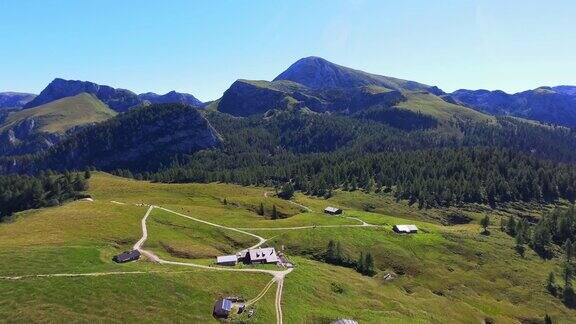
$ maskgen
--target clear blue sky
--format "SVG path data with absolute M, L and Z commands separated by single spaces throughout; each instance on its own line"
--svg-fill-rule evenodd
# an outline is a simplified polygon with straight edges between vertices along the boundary
M 356 0 L 340 1 L 169 1 L 54 0 L 50 1 L 16 0 L 0 0 L 0 90 L 38 92 L 55 77 L 93 81 L 139 92 L 152 91 L 163 93 L 173 89 L 192 93 L 203 100 L 217 99 L 237 78 L 270 80 L 299 58 L 307 56 L 321 56 L 333 62 L 374 73 L 408 79 L 438 86 L 447 91 L 463 88 L 501 89 L 510 92 L 534 88 L 541 85 L 576 84 L 576 1 L 487 0 L 399 1 Z

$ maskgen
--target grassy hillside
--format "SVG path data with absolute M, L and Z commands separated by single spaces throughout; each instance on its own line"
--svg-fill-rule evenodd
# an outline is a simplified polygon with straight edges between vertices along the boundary
M 14 126 L 27 119 L 34 118 L 37 131 L 52 133 L 63 133 L 69 129 L 76 126 L 103 121 L 116 115 L 116 112 L 112 110 L 99 100 L 91 95 L 84 93 L 75 96 L 63 98 L 37 107 L 16 111 L 9 115 L 0 127 L 0 133 Z
M 157 184 L 114 177 L 103 173 L 95 173 L 90 180 L 90 192 L 95 202 L 76 201 L 59 207 L 24 212 L 0 226 L 0 277 L 60 273 L 131 272 L 127 274 L 77 277 L 33 277 L 16 280 L 0 279 L 0 317 L 10 322 L 112 321 L 173 322 L 216 322 L 211 316 L 213 301 L 223 295 L 256 296 L 271 278 L 264 274 L 220 272 L 141 261 L 122 265 L 111 263 L 113 254 L 130 248 L 141 236 L 140 221 L 147 208 L 134 205 L 141 203 L 155 204 L 207 221 L 240 228 L 257 228 L 251 231 L 270 240 L 269 245 L 284 247 L 287 255 L 296 265 L 294 271 L 286 276 L 282 303 L 285 323 L 325 323 L 338 318 L 353 318 L 363 323 L 479 323 L 489 318 L 498 323 L 514 323 L 541 319 L 548 312 L 556 323 L 568 323 L 576 317 L 576 311 L 569 310 L 545 291 L 544 283 L 549 271 L 560 273 L 558 260 L 544 261 L 530 251 L 523 259 L 514 252 L 514 241 L 493 226 L 490 236 L 481 235 L 477 221 L 484 213 L 468 212 L 472 223 L 455 226 L 442 226 L 439 221 L 446 210 L 422 210 L 395 202 L 390 197 L 337 191 L 328 201 L 298 194 L 294 202 L 310 207 L 312 212 L 303 212 L 303 207 L 274 197 L 271 189 L 221 184 Z M 155 209 L 149 219 L 147 247 L 167 259 L 210 264 L 214 255 L 232 252 L 255 242 L 251 237 L 192 221 Z M 355 260 L 360 252 L 370 251 L 374 255 L 377 274 L 373 277 L 362 276 L 352 269 L 330 265 L 315 260 L 325 249 L 330 239 L 340 241 L 346 255 Z M 273 288 L 256 305 L 255 316 L 248 322 L 269 323 L 275 322 Z M 396 235 L 391 230 L 391 224 L 416 223 L 421 229 L 419 234 L 411 236 Z M 275 221 L 254 212 L 261 202 L 268 212 L 274 205 L 286 218 Z M 321 211 L 327 204 L 346 208 L 343 217 L 326 216 Z M 358 218 L 381 227 L 321 227 L 325 225 L 359 224 L 358 220 L 346 216 Z M 277 229 L 305 225 L 318 225 L 307 229 Z M 393 271 L 398 277 L 394 280 L 385 280 L 384 276 Z M 499 215 L 490 213 L 497 224 Z
M 408 98 L 396 106 L 402 108 L 421 113 L 435 117 L 439 120 L 445 122 L 457 120 L 469 120 L 474 121 L 494 123 L 497 120 L 492 116 L 461 106 L 449 103 L 436 96 L 428 93 L 418 92 L 407 92 L 403 94 Z

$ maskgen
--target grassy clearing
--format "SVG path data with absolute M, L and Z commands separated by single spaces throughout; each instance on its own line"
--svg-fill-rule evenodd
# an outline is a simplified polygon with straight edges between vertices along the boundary
M 149 238 L 146 242 L 145 247 L 165 256 L 167 254 L 172 257 L 193 259 L 200 258 L 214 258 L 219 255 L 226 254 L 233 254 L 240 250 L 253 245 L 259 241 L 255 238 L 244 234 L 229 230 L 223 229 L 192 221 L 182 217 L 162 210 L 154 209 L 151 214 L 148 221 Z
M 544 261 L 529 251 L 524 259 L 514 253 L 514 241 L 494 227 L 490 236 L 481 235 L 477 221 L 485 211 L 469 211 L 473 223 L 454 226 L 444 226 L 439 223 L 446 210 L 424 210 L 398 203 L 388 196 L 337 191 L 329 201 L 297 194 L 295 201 L 311 207 L 313 212 L 301 213 L 298 207 L 274 197 L 264 197 L 265 188 L 251 188 L 221 184 L 155 184 L 124 179 L 96 172 L 90 180 L 94 202 L 73 202 L 63 206 L 19 213 L 11 222 L 0 225 L 0 276 L 55 273 L 82 273 L 120 271 L 162 271 L 153 273 L 98 277 L 52 278 L 30 278 L 13 281 L 0 280 L 0 318 L 10 322 L 128 322 L 214 322 L 210 314 L 217 296 L 237 295 L 254 298 L 270 280 L 270 275 L 248 273 L 214 272 L 185 267 L 156 265 L 146 261 L 117 265 L 110 260 L 113 255 L 132 246 L 141 236 L 140 221 L 147 208 L 132 205 L 143 202 L 164 206 L 188 215 L 223 225 L 238 227 L 281 227 L 330 224 L 358 224 L 354 219 L 328 216 L 320 213 L 325 206 L 332 205 L 345 208 L 344 216 L 356 217 L 382 227 L 320 228 L 295 230 L 253 231 L 271 240 L 269 244 L 285 250 L 297 268 L 286 277 L 283 304 L 285 323 L 321 323 L 340 318 L 353 318 L 362 322 L 411 323 L 478 323 L 489 317 L 499 323 L 512 323 L 541 318 L 548 312 L 556 323 L 571 322 L 576 316 L 576 312 L 568 309 L 545 291 L 544 283 L 549 271 L 559 271 L 559 260 Z M 149 219 L 149 239 L 146 246 L 165 258 L 210 265 L 217 254 L 233 252 L 256 242 L 250 236 L 201 224 L 155 208 Z M 362 276 L 352 269 L 334 266 L 314 261 L 325 249 L 329 240 L 340 241 L 348 258 L 356 259 L 360 252 L 371 251 L 378 273 L 373 278 Z M 274 288 L 270 290 L 256 305 L 255 323 L 269 323 L 274 320 Z M 267 206 L 274 205 L 291 217 L 274 221 L 258 215 L 251 209 L 262 202 Z M 391 224 L 414 223 L 422 230 L 416 236 L 397 235 L 391 231 Z M 384 276 L 392 272 L 398 275 L 395 280 L 387 281 Z M 127 203 L 121 206 L 111 200 Z
M 257 295 L 270 280 L 269 276 L 256 274 L 217 273 L 198 270 L 190 270 L 182 273 L 161 273 L 98 277 L 33 279 L 14 281 L 0 281 L 0 318 L 9 322 L 134 322 L 159 323 L 187 322 L 218 323 L 211 316 L 214 301 L 221 296 L 238 295 L 250 298 Z M 267 323 L 269 318 L 274 318 L 274 296 L 270 291 L 257 303 L 254 319 L 255 323 Z
M 493 116 L 487 115 L 469 108 L 449 103 L 444 101 L 440 98 L 431 94 L 422 92 L 410 92 L 405 93 L 407 100 L 398 104 L 398 108 L 408 109 L 412 111 L 430 115 L 437 118 L 441 121 L 446 122 L 456 119 L 463 120 L 470 120 L 484 122 L 493 123 L 497 120 Z

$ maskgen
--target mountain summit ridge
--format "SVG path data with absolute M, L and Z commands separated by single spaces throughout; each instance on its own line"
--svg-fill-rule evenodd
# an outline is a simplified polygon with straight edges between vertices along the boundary
M 319 89 L 322 88 L 348 88 L 366 86 L 378 86 L 399 91 L 426 91 L 436 95 L 441 95 L 445 93 L 437 87 L 427 85 L 417 82 L 379 75 L 366 72 L 339 65 L 320 57 L 310 56 L 298 60 L 276 77 L 273 81 L 283 80 L 287 80 L 299 83 L 311 88 Z
M 87 93 L 93 95 L 114 110 L 120 112 L 126 111 L 131 108 L 143 103 L 134 92 L 125 89 L 115 88 L 105 85 L 100 85 L 96 83 L 88 81 L 72 80 L 68 80 L 60 78 L 55 78 L 39 95 L 22 107 L 25 109 L 34 107 L 54 101 L 65 97 L 69 97 L 77 95 L 81 93 Z

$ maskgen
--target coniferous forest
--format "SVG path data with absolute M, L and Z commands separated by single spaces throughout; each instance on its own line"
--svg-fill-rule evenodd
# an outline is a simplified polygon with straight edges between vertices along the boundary
M 573 202 L 576 196 L 576 169 L 570 162 L 576 160 L 576 138 L 574 132 L 568 129 L 532 125 L 509 118 L 501 118 L 494 124 L 464 122 L 432 130 L 403 131 L 377 122 L 333 116 L 329 117 L 296 113 L 282 113 L 267 119 L 238 119 L 217 113 L 207 114 L 212 124 L 225 138 L 220 148 L 200 152 L 174 161 L 170 166 L 150 175 L 146 173 L 143 177 L 162 182 L 229 182 L 247 185 L 267 185 L 280 186 L 289 182 L 298 190 L 317 196 L 328 196 L 333 189 L 353 190 L 360 189 L 371 192 L 392 192 L 398 200 L 405 199 L 423 208 L 471 203 L 495 204 L 514 201 L 530 201 L 549 202 L 562 198 Z
M 79 198 L 83 198 L 82 192 L 88 190 L 87 178 L 90 178 L 90 172 L 86 170 L 83 174 L 79 173 L 73 174 L 69 172 L 62 174 L 54 174 L 51 172 L 43 172 L 35 177 L 24 175 L 14 175 L 0 176 L 0 220 L 5 217 L 17 211 L 52 206 L 56 206 L 68 200 Z
M 507 202 L 552 202 L 562 198 L 573 203 L 576 197 L 576 132 L 567 128 L 534 124 L 507 117 L 496 118 L 494 122 L 456 121 L 430 128 L 430 120 L 415 113 L 410 128 L 403 122 L 399 127 L 360 115 L 347 116 L 311 113 L 304 110 L 271 111 L 265 116 L 239 118 L 215 111 L 201 112 L 209 122 L 208 128 L 216 131 L 220 142 L 216 145 L 187 155 L 171 154 L 158 145 L 148 146 L 149 153 L 137 156 L 128 164 L 90 158 L 81 163 L 69 157 L 94 155 L 91 145 L 106 149 L 106 156 L 123 156 L 124 146 L 119 144 L 123 138 L 138 138 L 136 132 L 148 128 L 140 116 L 172 116 L 173 111 L 184 117 L 190 110 L 175 104 L 135 110 L 117 119 L 82 130 L 55 147 L 32 155 L 5 158 L 0 163 L 5 169 L 17 164 L 20 176 L 11 176 L 0 185 L 4 189 L 21 182 L 21 187 L 9 196 L 30 197 L 30 187 L 43 188 L 49 201 L 53 201 L 52 189 L 40 172 L 46 169 L 62 172 L 89 167 L 111 172 L 121 176 L 163 182 L 219 182 L 282 187 L 288 184 L 294 189 L 316 196 L 330 196 L 333 190 L 363 190 L 367 192 L 386 192 L 421 208 L 479 203 L 495 206 Z M 4 209 L 14 211 L 45 204 L 18 197 L 20 203 Z M 115 135 L 99 137 L 89 145 L 85 138 L 94 133 Z M 171 131 L 167 128 L 157 134 L 166 134 Z M 210 134 L 211 142 L 217 138 Z

